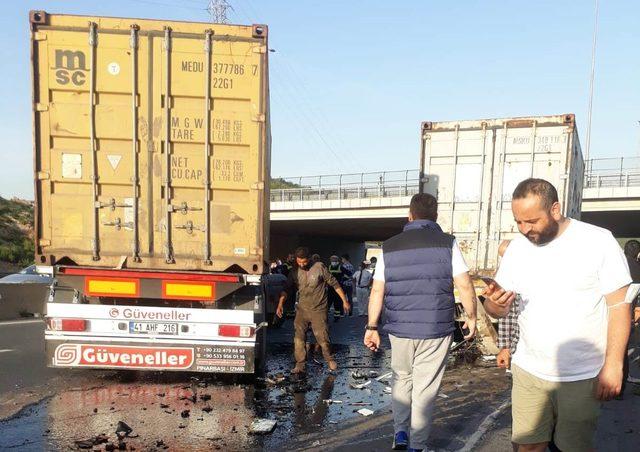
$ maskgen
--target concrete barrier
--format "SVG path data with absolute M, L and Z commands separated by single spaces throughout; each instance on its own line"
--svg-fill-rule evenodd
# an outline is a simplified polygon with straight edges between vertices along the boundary
M 49 292 L 49 286 L 45 284 L 31 283 L 2 283 L 0 286 L 0 320 L 12 320 L 25 317 L 42 316 L 44 313 Z

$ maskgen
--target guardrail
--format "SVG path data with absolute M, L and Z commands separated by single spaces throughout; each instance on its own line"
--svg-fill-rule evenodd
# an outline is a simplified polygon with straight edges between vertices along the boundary
M 359 199 L 411 196 L 419 191 L 419 170 L 403 170 L 401 171 L 393 171 L 329 175 L 313 176 L 294 178 L 286 178 L 280 179 L 298 186 L 294 188 L 271 189 L 271 202 L 285 202 L 319 200 Z
M 640 187 L 640 171 L 637 170 L 632 172 L 612 173 L 594 173 L 585 175 L 584 188 L 613 188 L 636 187 Z
M 375 172 L 279 178 L 293 187 L 271 189 L 271 202 L 279 202 L 379 198 L 411 196 L 419 191 L 419 170 L 415 169 L 407 170 Z M 640 157 L 621 157 L 619 158 L 610 158 L 592 159 L 586 162 L 585 171 L 584 188 L 640 187 Z
M 585 174 L 590 175 L 602 173 L 611 174 L 617 173 L 620 174 L 628 172 L 640 172 L 640 157 L 619 157 L 617 158 L 601 158 L 588 160 L 585 164 Z

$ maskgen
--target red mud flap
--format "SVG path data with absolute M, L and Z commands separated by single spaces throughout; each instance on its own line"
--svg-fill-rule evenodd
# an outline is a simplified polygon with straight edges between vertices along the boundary
M 102 343 L 80 342 L 48 339 L 45 343 L 48 367 L 91 368 L 129 370 L 177 371 L 215 373 L 253 373 L 255 368 L 254 357 L 254 347 L 222 344 L 208 345 L 195 344 L 191 345 L 174 344 L 166 345 L 133 343 Z

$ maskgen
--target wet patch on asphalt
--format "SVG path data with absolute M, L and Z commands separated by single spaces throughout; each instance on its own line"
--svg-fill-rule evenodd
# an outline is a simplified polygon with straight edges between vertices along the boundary
M 247 377 L 195 375 L 186 373 L 96 372 L 93 384 L 75 388 L 59 388 L 55 395 L 23 409 L 16 415 L 0 422 L 0 448 L 29 448 L 51 450 L 88 448 L 109 451 L 113 447 L 127 450 L 202 449 L 267 449 L 276 448 L 288 442 L 292 436 L 329 427 L 336 428 L 344 421 L 362 415 L 356 412 L 364 408 L 377 412 L 388 406 L 391 396 L 383 390 L 387 383 L 373 379 L 364 389 L 353 389 L 350 384 L 368 381 L 369 372 L 385 373 L 389 366 L 389 352 L 369 353 L 361 344 L 364 320 L 345 321 L 338 327 L 333 327 L 335 357 L 341 368 L 331 374 L 320 356 L 308 360 L 306 377 L 298 378 L 289 374 L 292 363 L 292 347 L 288 330 L 284 328 L 270 335 L 267 373 L 264 380 Z M 278 421 L 274 431 L 266 435 L 251 434 L 253 420 L 264 418 Z M 125 422 L 133 430 L 119 439 L 116 433 L 119 422 Z M 353 378 L 353 372 L 365 374 L 368 378 Z

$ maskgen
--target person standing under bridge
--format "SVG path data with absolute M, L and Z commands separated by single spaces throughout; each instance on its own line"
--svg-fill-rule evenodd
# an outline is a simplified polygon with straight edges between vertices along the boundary
M 337 280 L 345 295 L 347 293 L 344 287 L 344 281 L 351 278 L 352 273 L 350 273 L 344 266 L 337 255 L 331 255 L 328 269 L 329 273 Z M 329 287 L 328 290 L 328 310 L 332 305 L 334 309 L 334 321 L 338 321 L 345 313 L 341 299 L 337 291 Z M 346 299 L 350 302 L 348 295 Z
M 343 288 L 350 304 L 353 304 L 353 297 L 354 291 L 352 278 L 355 271 L 354 265 L 350 262 L 350 255 L 346 253 L 341 255 L 341 261 L 343 269 L 345 274 L 342 283 Z M 352 315 L 351 311 L 348 315 Z
M 363 316 L 367 315 L 370 291 L 370 287 L 372 279 L 372 275 L 368 268 L 370 263 L 367 261 L 363 261 L 360 266 L 360 269 L 354 273 L 352 280 L 355 286 L 358 315 Z
M 323 356 L 330 370 L 334 372 L 337 368 L 337 364 L 332 354 L 327 321 L 327 286 L 333 288 L 342 301 L 342 306 L 345 312 L 349 312 L 351 307 L 345 294 L 339 282 L 327 269 L 321 262 L 311 263 L 309 249 L 305 247 L 299 247 L 295 253 L 296 265 L 289 274 L 285 289 L 281 292 L 276 314 L 279 318 L 283 316 L 284 303 L 289 293 L 293 293 L 292 289 L 297 288 L 299 297 L 294 323 L 294 356 L 297 363 L 291 373 L 298 374 L 305 372 L 306 358 L 306 333 L 310 325 L 316 340 L 321 348 Z

